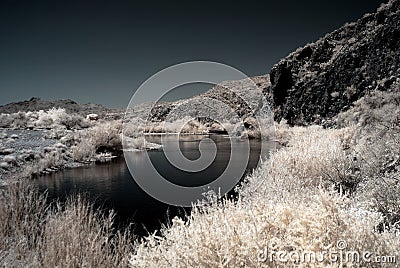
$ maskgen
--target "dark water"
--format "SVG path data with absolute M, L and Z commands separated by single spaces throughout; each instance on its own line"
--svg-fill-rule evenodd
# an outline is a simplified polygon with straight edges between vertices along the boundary
M 36 181 L 41 191 L 48 191 L 48 198 L 49 202 L 56 200 L 64 201 L 66 197 L 79 193 L 83 193 L 94 202 L 97 208 L 113 208 L 117 214 L 116 222 L 120 225 L 124 225 L 134 221 L 137 234 L 142 235 L 160 228 L 161 224 L 165 224 L 176 215 L 184 216 L 191 212 L 189 208 L 177 207 L 165 204 L 153 198 L 147 194 L 135 183 L 122 156 L 110 162 L 86 166 L 72 169 L 66 169 L 60 172 L 40 177 Z M 211 138 L 217 146 L 217 154 L 214 160 L 206 170 L 199 172 L 185 172 L 171 166 L 161 149 L 148 152 L 151 161 L 155 166 L 157 171 L 173 183 L 186 186 L 194 186 L 206 184 L 218 177 L 224 170 L 230 158 L 243 154 L 240 149 L 243 142 L 239 140 L 231 140 L 219 135 L 203 136 L 181 136 L 179 140 L 180 149 L 183 155 L 189 159 L 194 160 L 200 156 L 199 147 L 200 139 Z M 245 175 L 254 169 L 258 164 L 260 157 L 267 157 L 270 150 L 274 148 L 274 143 L 262 143 L 256 140 L 250 140 L 251 151 Z M 146 152 L 131 152 L 139 164 L 141 158 L 145 157 Z M 138 164 L 134 167 L 146 175 L 145 167 Z M 146 138 L 153 142 L 159 142 L 160 136 L 154 136 Z M 168 139 L 177 139 L 179 136 L 172 136 Z M 229 194 L 234 194 L 232 190 Z

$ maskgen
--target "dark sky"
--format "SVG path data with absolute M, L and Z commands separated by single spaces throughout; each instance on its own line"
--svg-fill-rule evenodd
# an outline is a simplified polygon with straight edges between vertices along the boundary
M 127 105 L 135 89 L 150 76 L 168 66 L 185 61 L 200 60 L 209 60 L 228 64 L 251 76 L 268 73 L 274 63 L 298 47 L 315 40 L 349 21 L 353 21 L 365 13 L 375 11 L 382 1 L 378 0 L 346 0 L 324 1 L 299 0 L 289 1 L 206 1 L 142 1 L 86 1 L 62 0 L 40 1 L 0 0 L 0 104 L 28 99 L 34 96 L 46 99 L 64 99 L 69 98 L 83 103 L 90 102 L 103 104 L 110 107 L 122 108 Z

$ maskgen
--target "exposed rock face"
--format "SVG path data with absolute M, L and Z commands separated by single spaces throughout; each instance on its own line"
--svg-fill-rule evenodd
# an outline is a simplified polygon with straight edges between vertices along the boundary
M 220 115 L 215 117 L 221 118 L 224 114 L 229 120 L 231 113 L 233 110 L 237 116 L 243 120 L 249 117 L 255 117 L 254 112 L 256 112 L 261 104 L 262 96 L 263 98 L 262 90 L 267 88 L 270 86 L 269 75 L 265 75 L 254 77 L 248 80 L 226 81 L 213 87 L 205 93 L 191 98 L 192 104 L 196 103 L 200 106 L 202 101 L 206 104 L 202 105 L 205 106 L 208 101 L 207 99 L 212 99 L 225 104 L 225 107 L 220 107 Z M 161 102 L 154 104 L 147 104 L 149 105 L 153 105 L 150 116 L 150 121 L 160 122 L 165 120 L 169 113 L 187 101 L 186 99 L 173 102 Z M 195 118 L 196 116 L 184 110 L 180 113 L 180 117 L 190 116 Z M 135 107 L 139 112 L 143 105 Z M 191 110 L 196 110 L 194 106 Z
M 209 91 L 201 95 L 191 98 L 201 104 L 202 99 L 210 98 L 224 103 L 231 110 L 243 120 L 254 118 L 254 114 L 264 94 L 273 106 L 276 122 L 285 119 L 292 125 L 322 124 L 327 126 L 334 124 L 332 119 L 338 114 L 349 109 L 354 102 L 370 92 L 377 91 L 394 91 L 399 90 L 400 80 L 400 0 L 390 0 L 388 4 L 381 6 L 374 14 L 366 14 L 356 22 L 347 24 L 315 42 L 298 49 L 276 64 L 267 75 L 250 78 L 257 84 L 257 89 L 253 89 L 244 81 L 228 81 L 215 86 Z M 88 104 L 81 105 L 70 100 L 54 101 L 45 101 L 35 98 L 27 101 L 0 106 L 0 113 L 9 113 L 32 110 L 47 110 L 53 107 L 65 108 L 68 113 L 78 113 L 84 116 L 91 113 L 102 115 L 111 112 L 117 113 L 121 111 L 108 109 L 100 105 Z M 176 110 L 184 101 L 148 103 L 134 107 L 135 115 L 142 117 L 148 116 L 146 111 L 151 108 L 150 121 L 155 122 L 164 121 L 172 111 Z M 220 109 L 219 113 L 230 117 L 230 112 L 226 107 Z M 193 114 L 188 114 L 183 111 L 177 115 L 197 117 Z M 228 86 L 230 90 L 223 86 Z
M 395 84 L 400 80 L 400 0 L 392 0 L 387 4 L 382 6 L 373 14 L 366 14 L 356 22 L 347 24 L 317 41 L 295 51 L 275 65 L 270 72 L 271 86 L 264 90 L 264 94 L 272 94 L 275 112 L 275 120 L 286 119 L 290 125 L 306 125 L 312 123 L 332 125 L 331 119 L 337 114 L 350 108 L 353 102 L 357 100 L 369 92 L 376 90 L 387 91 L 396 90 Z
M 248 80 L 247 79 L 235 81 L 227 81 L 223 82 L 219 85 L 214 86 L 211 90 L 199 96 L 201 97 L 205 97 L 214 99 L 222 102 L 226 104 L 235 111 L 238 116 L 243 119 L 250 117 L 254 117 L 254 112 L 257 112 L 260 107 L 262 98 L 262 91 L 270 86 L 270 78 L 268 74 L 261 76 L 253 77 Z
M 399 90 L 400 80 L 400 0 L 392 0 L 387 4 L 381 6 L 374 14 L 366 14 L 356 22 L 347 24 L 315 42 L 298 49 L 275 65 L 268 75 L 251 78 L 263 92 L 273 105 L 276 122 L 285 118 L 290 125 L 322 124 L 328 126 L 334 124 L 333 118 L 341 112 L 347 110 L 359 99 L 369 92 L 377 91 L 394 91 Z M 210 91 L 195 98 L 207 97 L 221 101 L 232 108 L 241 119 L 253 118 L 252 110 L 246 103 L 256 104 L 262 97 L 258 91 L 247 90 L 247 86 L 239 81 L 232 81 L 228 82 L 235 90 L 228 90 L 220 85 L 213 87 Z M 170 103 L 159 103 L 152 109 L 152 121 L 162 121 L 181 101 Z M 243 100 L 235 94 L 236 89 L 249 97 Z
M 248 136 L 252 138 L 260 138 L 260 127 L 256 117 L 260 118 L 262 113 L 265 117 L 272 118 L 272 110 L 268 108 L 266 114 L 263 99 L 263 90 L 270 86 L 269 75 L 264 75 L 235 81 L 225 81 L 213 87 L 207 92 L 191 98 L 172 102 L 144 103 L 130 108 L 124 116 L 124 121 L 127 131 L 123 134 L 128 135 L 140 132 L 142 128 L 144 132 L 163 133 L 175 133 L 183 130 L 183 133 L 227 133 L 231 132 L 235 135 L 240 136 L 246 131 Z

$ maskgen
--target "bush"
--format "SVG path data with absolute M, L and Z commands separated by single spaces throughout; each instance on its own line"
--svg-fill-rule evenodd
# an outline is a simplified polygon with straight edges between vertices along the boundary
M 19 113 L 7 114 L 1 114 L 0 119 L 0 127 L 5 128 L 21 129 L 25 129 L 27 126 L 28 119 L 25 114 L 24 112 L 17 112 Z
M 74 140 L 78 142 L 72 149 L 74 155 L 74 159 L 80 161 L 89 159 L 93 156 L 100 151 L 106 151 L 113 152 L 117 151 L 122 150 L 122 142 L 121 138 L 122 130 L 122 122 L 119 120 L 115 121 L 107 122 L 102 122 L 90 128 L 83 130 L 79 132 L 75 133 Z
M 132 251 L 131 244 L 132 235 L 128 231 L 116 232 L 113 228 L 114 213 L 104 214 L 97 211 L 79 196 L 69 200 L 66 204 L 57 203 L 55 207 L 46 206 L 45 196 L 39 195 L 33 187 L 25 182 L 19 182 L 0 190 L 0 266 L 9 267 L 113 267 L 126 266 L 128 253 Z
M 31 178 L 31 177 L 39 174 L 43 171 L 48 168 L 54 167 L 58 167 L 62 166 L 66 163 L 65 162 L 62 155 L 59 151 L 54 151 L 46 153 L 44 155 L 40 155 L 40 154 L 35 155 L 33 161 L 30 163 L 25 162 L 24 165 L 24 169 L 20 171 L 19 178 Z
M 357 165 L 353 163 L 354 137 L 354 127 L 337 130 L 325 130 L 320 127 L 313 126 L 306 128 L 292 128 L 285 131 L 283 137 L 290 135 L 288 146 L 276 152 L 253 173 L 239 190 L 239 198 L 237 202 L 227 200 L 207 206 L 195 207 L 187 223 L 177 217 L 172 221 L 173 225 L 162 230 L 162 236 L 150 235 L 140 242 L 130 261 L 132 267 L 162 266 L 241 267 L 250 267 L 286 265 L 292 263 L 272 262 L 264 258 L 265 249 L 290 252 L 320 252 L 325 251 L 338 252 L 341 241 L 347 243 L 346 250 L 360 252 L 374 250 L 374 254 L 392 256 L 400 254 L 400 240 L 395 232 L 377 229 L 382 222 L 382 213 L 360 201 L 354 191 L 360 191 L 360 176 L 354 176 Z M 311 263 L 300 263 L 300 267 L 321 267 L 345 265 L 373 267 L 369 263 L 360 259 L 360 262 L 332 263 L 326 257 L 323 262 Z M 343 195 L 343 189 L 351 190 L 352 196 Z M 351 188 L 346 188 L 348 180 L 355 183 Z M 396 199 L 391 199 L 394 204 L 399 204 Z M 336 186 L 336 190 L 331 189 Z
M 0 114 L 0 127 L 3 128 L 9 128 L 11 125 L 12 119 L 10 115 L 8 114 Z
M 357 194 L 357 198 L 368 207 L 380 212 L 384 215 L 384 219 L 381 224 L 380 229 L 389 228 L 394 225 L 400 228 L 400 141 L 400 92 L 385 92 L 375 91 L 356 102 L 354 107 L 348 111 L 338 116 L 338 123 L 341 125 L 351 125 L 353 124 L 357 126 L 357 144 L 354 149 L 358 168 L 358 172 L 363 179 L 360 190 Z
M 378 124 L 382 126 L 387 126 L 391 123 L 399 122 L 400 118 L 399 109 L 400 111 L 400 87 L 399 91 L 391 92 L 374 91 L 355 102 L 354 107 L 338 115 L 336 120 L 338 126 L 343 127 L 343 126 L 356 125 L 360 127 L 369 129 Z
M 59 108 L 53 108 L 46 111 L 41 110 L 33 112 L 21 112 L 10 114 L 0 114 L 0 127 L 7 128 L 21 129 L 32 128 L 39 128 L 54 129 L 58 128 L 73 129 L 77 129 L 86 128 L 90 126 L 90 122 L 84 118 L 78 115 L 72 115 L 67 113 L 65 109 Z
M 42 110 L 38 112 L 38 120 L 34 123 L 36 127 L 45 128 L 53 128 L 62 127 L 68 129 L 68 130 L 73 129 L 79 129 L 89 127 L 90 125 L 89 121 L 81 116 L 68 114 L 65 109 L 59 108 L 53 108 L 45 112 Z
M 287 145 L 271 155 L 269 160 L 258 172 L 257 182 L 253 183 L 254 178 L 251 176 L 248 178 L 249 184 L 246 189 L 249 195 L 265 190 L 265 195 L 275 197 L 282 196 L 278 191 L 285 189 L 290 192 L 295 192 L 304 187 L 314 187 L 320 185 L 329 186 L 334 185 L 338 189 L 345 191 L 354 191 L 359 179 L 351 172 L 354 168 L 351 153 L 344 150 L 352 144 L 353 128 L 348 128 L 337 130 L 325 130 L 318 126 L 311 126 L 306 128 L 300 127 L 291 128 L 283 132 L 281 127 L 277 132 L 279 136 L 285 140 L 289 139 L 291 141 L 286 141 Z M 276 192 L 268 194 L 271 189 L 276 189 Z M 270 183 L 277 184 L 275 187 L 269 187 Z
M 84 161 L 90 159 L 94 154 L 96 150 L 95 146 L 92 144 L 90 140 L 82 139 L 77 145 L 72 148 L 73 157 L 75 161 Z
M 274 261 L 270 261 L 270 255 L 265 256 L 270 250 L 292 252 L 317 252 L 319 259 L 322 251 L 338 252 L 341 241 L 348 243 L 345 250 L 360 252 L 374 250 L 375 254 L 392 256 L 400 253 L 400 240 L 392 233 L 387 232 L 379 233 L 374 231 L 374 226 L 379 220 L 379 214 L 366 211 L 351 205 L 346 197 L 342 197 L 333 192 L 317 191 L 309 191 L 308 196 L 303 196 L 302 202 L 298 203 L 296 199 L 289 199 L 284 202 L 276 203 L 265 198 L 252 199 L 248 202 L 239 201 L 235 203 L 228 201 L 205 208 L 194 210 L 188 222 L 175 218 L 171 227 L 163 230 L 162 237 L 151 235 L 138 244 L 135 252 L 132 256 L 130 261 L 131 267 L 252 267 L 286 265 L 295 263 L 278 262 L 276 255 Z M 331 264 L 329 258 L 325 257 L 323 262 L 300 263 L 300 267 L 327 267 L 331 265 L 335 267 L 340 265 L 339 261 Z M 360 262 L 353 262 L 353 265 L 371 265 L 361 260 Z M 346 266 L 352 264 L 348 262 Z

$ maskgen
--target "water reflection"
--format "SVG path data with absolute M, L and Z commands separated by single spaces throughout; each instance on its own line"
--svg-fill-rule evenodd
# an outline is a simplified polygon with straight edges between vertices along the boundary
M 87 193 L 90 199 L 94 200 L 96 205 L 114 209 L 117 213 L 117 223 L 135 222 L 138 234 L 145 234 L 146 230 L 151 231 L 160 227 L 161 223 L 165 223 L 174 216 L 189 213 L 189 209 L 170 206 L 156 200 L 145 193 L 132 178 L 122 156 L 109 163 L 98 164 L 72 169 L 67 169 L 60 172 L 40 177 L 36 181 L 41 191 L 47 190 L 49 201 L 56 199 L 65 200 L 69 195 L 80 193 Z M 160 173 L 164 175 L 173 183 L 188 186 L 201 185 L 205 184 L 219 176 L 226 166 L 231 156 L 238 161 L 242 158 L 239 141 L 231 143 L 221 136 L 211 136 L 218 148 L 216 159 L 206 171 L 195 173 L 190 173 L 178 170 L 169 164 L 162 150 L 157 150 L 149 152 L 150 159 Z M 274 147 L 274 143 L 266 143 L 262 145 L 260 141 L 250 140 L 251 153 L 246 172 L 248 172 L 257 166 L 260 155 L 267 157 L 269 151 Z M 198 148 L 199 142 L 205 136 L 181 136 L 179 143 L 181 152 L 190 159 L 196 159 L 200 156 Z M 144 164 L 144 152 L 133 152 L 134 156 L 131 160 L 139 171 L 146 175 L 146 168 Z M 160 142 L 160 136 L 152 136 L 147 138 L 152 142 Z

